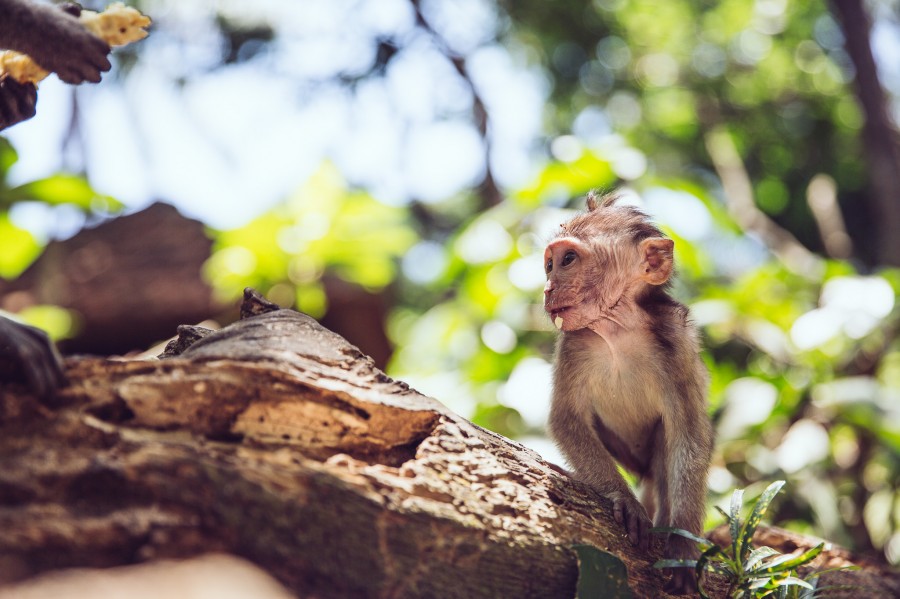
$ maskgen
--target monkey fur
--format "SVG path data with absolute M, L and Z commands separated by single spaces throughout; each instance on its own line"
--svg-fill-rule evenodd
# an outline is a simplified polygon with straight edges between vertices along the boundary
M 14 50 L 28 55 L 46 70 L 55 72 L 62 81 L 72 84 L 79 84 L 85 81 L 96 83 L 100 81 L 101 73 L 109 70 L 111 66 L 107 56 L 110 51 L 109 45 L 89 32 L 78 20 L 80 6 L 71 2 L 58 7 L 51 5 L 39 4 L 26 0 L 0 0 L 0 49 Z M 10 77 L 1 77 L 0 82 L 0 130 L 11 126 L 34 116 L 37 97 L 35 85 L 13 82 Z
M 40 329 L 14 321 L 0 314 L 0 382 L 12 382 L 25 383 L 30 391 L 41 400 L 48 401 L 53 397 L 57 388 L 65 383 L 61 359 L 48 335 Z
M 60 79 L 67 83 L 98 82 L 102 71 L 107 71 L 111 66 L 107 58 L 110 48 L 106 43 L 93 35 L 77 21 L 81 6 L 71 3 L 58 7 L 30 2 L 26 0 L 0 0 L 0 49 L 15 50 L 29 55 L 45 69 L 56 72 Z M 64 381 L 61 359 L 48 335 L 39 329 L 0 316 L 0 381 L 24 381 L 33 393 L 43 400 L 49 400 Z M 1 77 L 0 82 L 0 130 L 34 117 L 37 98 L 36 87 L 31 83 L 22 84 L 9 77 Z
M 31 118 L 36 114 L 37 89 L 32 83 L 20 83 L 11 77 L 0 76 L 0 130 Z
M 650 525 L 676 527 L 701 535 L 704 518 L 707 474 L 713 443 L 713 431 L 706 409 L 707 371 L 699 355 L 698 333 L 688 316 L 688 310 L 666 292 L 673 272 L 673 243 L 642 212 L 630 206 L 618 205 L 615 196 L 596 197 L 588 196 L 588 211 L 566 222 L 544 252 L 546 276 L 544 308 L 561 333 L 557 342 L 549 431 L 579 478 L 613 501 L 614 518 L 625 527 L 633 543 L 647 549 Z M 696 589 L 693 572 L 686 568 L 673 568 L 667 590 L 684 593 Z M 692 542 L 677 535 L 669 535 L 666 557 L 689 559 L 697 556 Z M 638 500 L 616 468 L 616 461 L 642 479 L 642 502 Z

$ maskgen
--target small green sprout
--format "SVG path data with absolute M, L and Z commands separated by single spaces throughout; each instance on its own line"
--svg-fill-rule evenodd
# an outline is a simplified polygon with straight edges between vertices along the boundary
M 735 490 L 732 496 L 729 514 L 718 508 L 729 524 L 731 545 L 724 549 L 706 539 L 677 528 L 657 528 L 652 531 L 677 534 L 697 542 L 701 555 L 698 560 L 684 560 L 662 559 L 655 564 L 656 568 L 694 567 L 697 575 L 699 594 L 704 599 L 708 598 L 702 583 L 702 575 L 708 572 L 720 575 L 729 583 L 729 597 L 736 599 L 754 598 L 793 599 L 811 599 L 816 596 L 818 579 L 824 572 L 815 572 L 801 579 L 796 572 L 797 568 L 815 559 L 823 550 L 824 542 L 799 555 L 784 555 L 772 548 L 764 546 L 754 549 L 751 543 L 753 536 L 772 500 L 786 482 L 776 481 L 768 486 L 756 502 L 747 521 L 741 519 L 740 514 L 743 503 L 743 490 Z

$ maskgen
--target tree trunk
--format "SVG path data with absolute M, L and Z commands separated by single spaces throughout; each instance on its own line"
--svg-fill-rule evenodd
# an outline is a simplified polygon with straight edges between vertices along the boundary
M 663 574 L 651 566 L 660 555 L 662 541 L 657 539 L 649 556 L 635 549 L 612 518 L 606 501 L 525 447 L 476 426 L 374 368 L 369 358 L 310 318 L 290 310 L 275 310 L 249 293 L 243 308 L 244 319 L 215 333 L 182 327 L 181 345 L 172 345 L 164 359 L 140 362 L 71 357 L 66 364 L 69 383 L 52 406 L 41 405 L 16 386 L 0 386 L 0 583 L 10 583 L 56 569 L 74 567 L 102 568 L 219 552 L 247 558 L 301 597 L 574 597 L 580 563 L 572 546 L 587 544 L 614 555 L 627 569 L 627 584 L 635 597 L 662 597 Z M 601 597 L 628 596 L 623 592 L 594 587 Z M 626 580 L 624 572 L 605 582 L 614 588 Z
M 888 113 L 886 97 L 877 72 L 877 68 L 870 44 L 870 19 L 862 0 L 832 0 L 833 12 L 842 29 L 845 39 L 845 47 L 856 69 L 855 82 L 856 96 L 865 118 L 862 134 L 863 147 L 868 163 L 872 198 L 878 225 L 878 259 L 881 264 L 900 265 L 900 237 L 896 233 L 900 220 L 900 147 L 895 126 Z

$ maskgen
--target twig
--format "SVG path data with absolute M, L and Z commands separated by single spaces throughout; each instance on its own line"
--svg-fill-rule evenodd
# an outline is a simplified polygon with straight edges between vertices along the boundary
M 799 242 L 792 234 L 781 227 L 761 211 L 754 202 L 751 181 L 731 136 L 722 126 L 711 129 L 704 137 L 705 145 L 722 184 L 725 198 L 730 213 L 744 230 L 758 235 L 772 252 L 791 270 L 795 273 L 814 278 L 821 272 L 822 260 Z
M 482 210 L 495 206 L 502 202 L 504 196 L 494 179 L 490 163 L 490 153 L 491 143 L 489 133 L 489 116 L 484 102 L 470 76 L 465 58 L 455 53 L 444 39 L 428 22 L 421 10 L 420 0 L 410 0 L 416 14 L 417 24 L 427 32 L 441 52 L 450 62 L 471 91 L 473 99 L 472 113 L 475 124 L 484 144 L 484 156 L 485 172 L 484 177 L 479 187 L 479 194 L 482 200 Z
M 807 187 L 806 199 L 819 229 L 826 252 L 833 258 L 844 259 L 851 257 L 853 249 L 852 241 L 847 232 L 837 199 L 837 186 L 835 181 L 832 177 L 821 173 L 814 176 Z

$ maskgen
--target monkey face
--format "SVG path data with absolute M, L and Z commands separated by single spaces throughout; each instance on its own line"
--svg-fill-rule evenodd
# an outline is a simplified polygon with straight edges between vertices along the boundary
M 544 308 L 558 329 L 565 331 L 572 331 L 584 328 L 601 317 L 603 282 L 602 261 L 590 245 L 575 237 L 564 237 L 555 240 L 549 244 L 544 253 L 544 264 L 547 280 L 544 290 Z
M 634 311 L 635 299 L 649 287 L 667 283 L 672 270 L 672 240 L 660 237 L 653 237 L 637 240 L 619 230 L 595 231 L 593 236 L 562 236 L 551 242 L 544 252 L 544 266 L 547 277 L 544 293 L 544 308 L 557 328 L 563 331 L 573 331 L 588 327 L 596 331 L 611 325 L 629 328 L 629 320 L 641 317 Z

